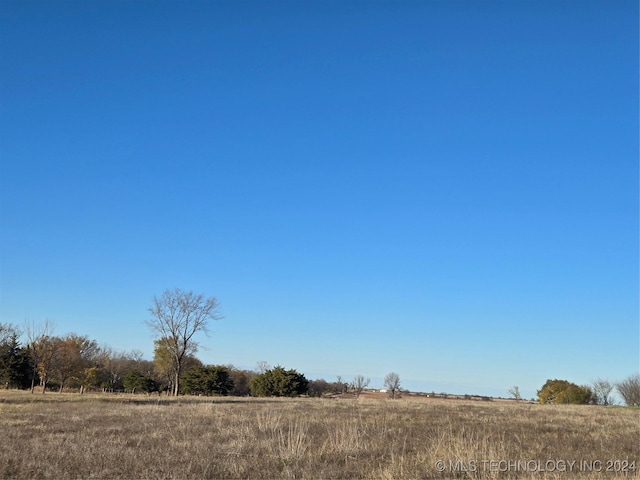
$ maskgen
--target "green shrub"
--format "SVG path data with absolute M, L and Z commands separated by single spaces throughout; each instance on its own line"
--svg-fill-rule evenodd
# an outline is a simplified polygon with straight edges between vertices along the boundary
M 592 393 L 590 389 L 576 385 L 566 380 L 551 380 L 549 379 L 537 393 L 539 402 L 543 404 L 589 404 L 592 399 Z
M 138 370 L 131 370 L 125 377 L 123 382 L 125 390 L 133 392 L 138 391 L 147 393 L 155 391 L 158 391 L 159 387 L 158 383 L 152 378 L 148 376 L 142 375 Z
M 282 366 L 278 366 L 253 377 L 250 383 L 250 388 L 252 396 L 262 396 L 291 397 L 306 394 L 308 390 L 308 381 L 303 375 L 292 369 L 286 371 Z
M 182 393 L 193 395 L 227 395 L 234 387 L 234 383 L 227 368 L 222 366 L 195 366 L 183 374 L 181 387 Z

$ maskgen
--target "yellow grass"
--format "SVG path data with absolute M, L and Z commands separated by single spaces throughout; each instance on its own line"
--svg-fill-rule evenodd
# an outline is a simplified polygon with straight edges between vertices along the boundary
M 31 394 L 24 392 L 0 391 L 0 478 L 101 478 L 437 478 L 492 479 L 496 478 L 568 479 L 640 479 L 640 410 L 620 407 L 572 406 L 548 406 L 507 402 L 483 402 L 424 399 L 316 399 L 174 398 L 124 395 Z

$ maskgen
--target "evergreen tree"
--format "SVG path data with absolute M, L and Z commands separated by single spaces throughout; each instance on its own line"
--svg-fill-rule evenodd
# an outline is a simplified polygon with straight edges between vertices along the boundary
M 277 366 L 253 377 L 250 383 L 251 394 L 254 396 L 265 396 L 292 397 L 308 393 L 308 381 L 303 375 L 292 369 L 286 371 L 282 366 Z
M 123 382 L 125 389 L 134 393 L 137 391 L 148 393 L 158 390 L 159 385 L 152 377 L 145 375 L 141 374 L 138 370 L 131 370 L 125 377 Z
M 547 380 L 544 386 L 537 392 L 538 396 L 539 402 L 543 404 L 589 404 L 592 400 L 593 393 L 588 387 L 581 387 L 566 380 Z
M 28 350 L 20 346 L 18 338 L 19 336 L 17 328 L 10 324 L 0 324 L 0 387 L 9 388 L 28 388 L 30 383 L 31 364 Z
M 234 389 L 234 384 L 226 367 L 220 366 L 195 366 L 185 372 L 181 380 L 182 387 L 182 393 L 187 394 L 218 395 L 226 395 Z

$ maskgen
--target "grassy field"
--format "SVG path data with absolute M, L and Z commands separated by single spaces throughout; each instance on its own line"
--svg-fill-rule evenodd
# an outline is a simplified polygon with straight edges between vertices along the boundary
M 175 398 L 122 395 L 33 394 L 0 390 L 0 478 L 82 478 L 430 478 L 489 479 L 493 478 L 552 479 L 578 478 L 601 479 L 640 478 L 640 409 L 615 407 L 575 406 L 547 406 L 509 402 L 418 399 L 319 399 Z

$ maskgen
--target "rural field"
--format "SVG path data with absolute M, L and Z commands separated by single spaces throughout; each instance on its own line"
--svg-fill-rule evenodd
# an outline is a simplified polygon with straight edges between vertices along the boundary
M 472 401 L 404 397 L 397 400 L 370 397 L 333 399 L 264 399 L 225 397 L 148 397 L 143 395 L 73 394 L 34 394 L 18 391 L 1 391 L 0 400 L 0 479 L 57 478 L 179 478 L 380 478 L 475 479 L 514 478 L 557 479 L 574 478 L 603 479 L 640 478 L 640 409 L 590 406 L 558 406 L 500 401 Z

